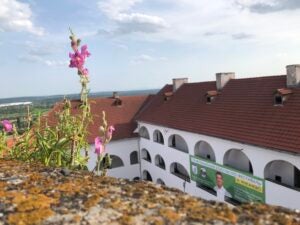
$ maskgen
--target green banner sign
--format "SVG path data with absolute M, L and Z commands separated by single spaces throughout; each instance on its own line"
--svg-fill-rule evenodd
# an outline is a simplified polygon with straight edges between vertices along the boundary
M 265 181 L 262 179 L 243 172 L 221 165 L 215 163 L 211 161 L 203 159 L 198 157 L 190 156 L 190 169 L 191 179 L 196 182 L 202 187 L 210 192 L 215 194 L 220 201 L 229 200 L 227 201 L 234 200 L 242 203 L 247 202 L 260 202 L 265 203 Z

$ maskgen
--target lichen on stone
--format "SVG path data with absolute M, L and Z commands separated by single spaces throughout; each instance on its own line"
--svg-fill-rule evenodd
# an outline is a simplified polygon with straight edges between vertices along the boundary
M 289 225 L 300 225 L 300 211 L 294 211 L 283 208 L 259 204 L 249 204 L 236 207 L 231 207 L 226 204 L 202 200 L 188 195 L 176 189 L 157 185 L 144 181 L 134 182 L 122 179 L 95 176 L 87 171 L 72 171 L 67 176 L 62 174 L 60 169 L 47 167 L 35 163 L 31 164 L 1 159 L 0 164 L 0 225 L 26 225 L 43 224 L 47 225 L 74 224 L 82 225 L 93 224 L 151 224 L 155 225 L 174 224 L 237 224 L 262 225 L 266 224 Z

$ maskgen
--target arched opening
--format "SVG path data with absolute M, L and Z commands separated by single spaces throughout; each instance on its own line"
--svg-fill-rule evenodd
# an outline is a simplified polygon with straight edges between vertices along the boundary
M 134 176 L 133 181 L 139 181 L 140 179 L 140 177 L 135 177 Z
M 168 146 L 176 149 L 183 152 L 188 153 L 188 147 L 186 142 L 180 135 L 174 134 L 169 137 Z
M 112 162 L 110 169 L 118 168 L 119 167 L 123 167 L 124 165 L 123 161 L 122 160 L 119 156 L 114 155 L 110 155 Z
M 143 180 L 150 181 L 152 181 L 152 177 L 148 171 L 146 170 L 144 170 L 143 173 Z
M 133 151 L 130 155 L 130 163 L 131 165 L 138 164 L 139 163 L 138 156 L 138 152 L 137 151 Z
M 215 156 L 215 154 L 212 148 L 207 142 L 203 141 L 199 141 L 195 146 L 194 151 L 194 155 L 202 158 L 210 160 L 215 162 L 216 161 Z
M 297 167 L 290 163 L 286 161 L 280 160 L 274 160 L 276 161 L 272 161 L 267 164 L 264 170 L 264 178 L 268 180 L 284 186 L 288 186 L 288 187 L 300 189 L 300 171 Z
M 144 149 L 143 148 L 141 152 L 142 156 L 142 160 L 143 159 L 151 163 L 152 162 L 151 157 L 148 151 L 149 150 Z
M 223 162 L 224 165 L 227 166 L 231 167 L 240 171 L 241 171 L 253 174 L 253 169 L 252 164 L 248 157 L 247 156 L 243 151 L 236 149 L 232 149 L 228 151 L 227 151 L 224 157 Z
M 155 158 L 155 165 L 161 168 L 161 169 L 165 169 L 166 168 L 164 160 L 160 155 L 156 155 Z
M 171 164 L 170 168 L 170 172 L 174 175 L 185 181 L 190 182 L 190 177 L 187 171 L 184 166 L 179 163 L 175 162 Z
M 159 130 L 155 130 L 153 134 L 153 141 L 161 144 L 164 144 L 164 138 L 162 134 Z
M 144 126 L 140 128 L 139 131 L 139 136 L 146 139 L 150 139 L 150 136 L 148 131 L 146 127 L 145 128 Z
M 165 183 L 162 179 L 158 178 L 156 183 L 161 185 L 165 185 Z

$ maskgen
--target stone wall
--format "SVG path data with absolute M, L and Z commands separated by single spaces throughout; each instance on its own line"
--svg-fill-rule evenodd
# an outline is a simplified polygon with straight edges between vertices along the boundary
M 0 160 L 0 225 L 13 224 L 136 224 L 219 224 L 279 224 L 300 225 L 300 211 L 291 211 L 283 208 L 252 204 L 233 208 L 225 204 L 206 201 L 187 195 L 176 189 L 163 187 L 146 182 L 137 182 L 107 177 L 97 177 L 88 172 L 80 171 L 71 171 L 44 167 L 38 164 L 29 164 L 6 160 Z

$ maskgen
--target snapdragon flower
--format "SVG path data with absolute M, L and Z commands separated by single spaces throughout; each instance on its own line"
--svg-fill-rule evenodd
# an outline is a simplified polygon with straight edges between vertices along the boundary
M 98 156 L 102 154 L 104 151 L 103 141 L 100 137 L 96 137 L 95 140 L 95 152 Z
M 5 132 L 9 133 L 12 132 L 13 128 L 13 127 L 12 123 L 8 120 L 5 120 L 1 121 L 1 123 Z

